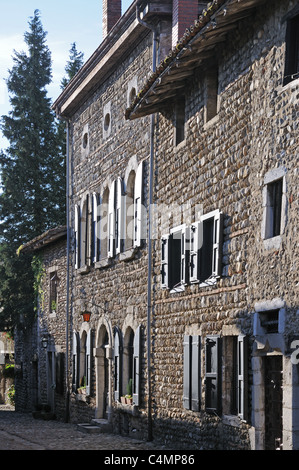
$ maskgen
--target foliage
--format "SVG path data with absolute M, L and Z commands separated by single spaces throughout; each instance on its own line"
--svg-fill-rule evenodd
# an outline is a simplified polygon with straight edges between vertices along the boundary
M 67 63 L 65 70 L 67 74 L 67 77 L 64 77 L 61 83 L 61 88 L 63 89 L 67 86 L 70 81 L 76 74 L 83 65 L 84 61 L 84 55 L 82 52 L 78 52 L 76 47 L 76 43 L 74 42 L 71 46 L 69 58 L 70 59 Z
M 128 383 L 127 386 L 127 392 L 126 396 L 127 398 L 131 398 L 132 396 L 132 378 L 130 378 Z
M 34 318 L 34 278 L 31 253 L 16 252 L 20 246 L 55 226 L 65 224 L 65 139 L 61 132 L 61 126 L 56 120 L 46 88 L 51 83 L 51 55 L 46 43 L 46 33 L 43 29 L 38 9 L 29 22 L 29 31 L 25 33 L 24 38 L 28 52 L 14 52 L 13 65 L 7 80 L 7 86 L 10 98 L 11 111 L 0 119 L 1 129 L 9 144 L 8 148 L 0 152 L 0 170 L 1 174 L 0 203 L 0 330 L 12 330 L 17 325 L 31 323 Z
M 32 265 L 34 279 L 33 284 L 35 304 L 35 311 L 37 311 L 39 306 L 43 311 L 44 307 L 44 298 L 43 283 L 45 275 L 45 270 L 44 265 L 42 259 L 40 255 L 34 255 L 32 259 L 31 267 Z
M 6 364 L 4 369 L 3 372 L 3 376 L 6 378 L 14 378 L 14 373 L 15 369 L 14 364 Z
M 12 384 L 9 388 L 7 394 L 7 401 L 10 405 L 14 405 L 15 403 L 15 386 Z

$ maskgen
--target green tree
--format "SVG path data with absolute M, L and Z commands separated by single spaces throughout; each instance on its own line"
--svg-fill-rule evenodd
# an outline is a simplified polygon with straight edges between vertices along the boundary
M 84 61 L 84 54 L 81 52 L 77 52 L 76 42 L 72 43 L 71 48 L 69 52 L 69 60 L 66 65 L 65 70 L 67 74 L 67 77 L 64 77 L 61 82 L 61 88 L 64 89 L 70 81 L 76 74 L 83 65 Z
M 65 155 L 62 149 L 59 125 L 51 108 L 51 102 L 47 95 L 46 87 L 51 81 L 51 55 L 46 43 L 46 33 L 43 29 L 38 9 L 29 22 L 29 31 L 25 33 L 24 40 L 27 46 L 27 52 L 14 52 L 13 66 L 9 73 L 7 84 L 10 98 L 11 110 L 7 116 L 2 116 L 1 129 L 9 144 L 8 148 L 0 153 L 1 188 L 0 201 L 0 329 L 13 328 L 19 321 L 23 322 L 32 318 L 34 300 L 33 295 L 33 277 L 30 255 L 17 256 L 16 252 L 19 246 L 38 236 L 51 227 L 65 223 Z

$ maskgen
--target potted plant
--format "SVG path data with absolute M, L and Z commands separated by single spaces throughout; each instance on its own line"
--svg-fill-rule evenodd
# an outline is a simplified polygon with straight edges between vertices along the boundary
M 81 394 L 85 394 L 86 392 L 86 378 L 87 377 L 83 376 L 80 381 L 80 386 L 77 390 L 77 393 Z

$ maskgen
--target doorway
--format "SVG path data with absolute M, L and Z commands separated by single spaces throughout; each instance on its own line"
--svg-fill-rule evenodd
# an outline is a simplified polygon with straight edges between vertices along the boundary
M 266 356 L 265 359 L 265 450 L 282 450 L 282 355 L 276 355 L 274 356 Z

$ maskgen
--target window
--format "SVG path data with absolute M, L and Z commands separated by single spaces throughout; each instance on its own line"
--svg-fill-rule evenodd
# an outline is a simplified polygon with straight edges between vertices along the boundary
M 169 289 L 174 290 L 181 288 L 187 283 L 187 271 L 189 255 L 188 248 L 189 250 L 189 227 L 182 225 L 171 230 L 170 234 L 162 237 L 161 253 L 161 264 L 162 286 Z
M 216 116 L 218 112 L 218 66 L 215 66 L 207 71 L 205 83 L 205 99 L 206 103 L 205 110 L 205 121 L 206 123 Z
M 58 278 L 57 271 L 53 271 L 55 272 L 50 273 L 50 286 L 49 305 L 49 309 L 51 313 L 53 313 L 57 311 L 57 301 L 58 297 L 57 294 Z
M 222 234 L 223 214 L 218 210 L 217 210 L 202 216 L 200 220 L 191 226 L 190 235 L 190 282 L 208 283 L 210 279 L 214 280 L 221 275 L 221 262 L 222 240 Z
M 263 199 L 263 209 L 262 232 L 262 238 L 265 242 L 268 248 L 274 247 L 278 248 L 276 241 L 279 236 L 283 234 L 286 221 L 286 183 L 285 178 L 286 170 L 281 167 L 267 172 L 264 178 Z
M 119 372 L 117 376 L 115 371 L 115 380 L 119 382 L 118 386 L 115 382 L 115 387 L 118 388 L 118 393 L 114 395 L 119 397 L 121 375 L 123 379 L 123 384 L 122 388 L 127 394 L 127 387 L 132 388 L 132 392 L 133 404 L 138 406 L 140 403 L 140 389 L 141 381 L 140 383 L 141 369 L 141 326 L 139 326 L 135 332 L 129 327 L 126 332 L 124 338 L 123 358 L 120 358 L 120 349 L 118 346 L 118 357 L 116 351 L 115 362 L 116 368 L 118 367 Z M 120 365 L 123 364 L 123 369 L 120 371 Z
M 282 178 L 267 185 L 267 217 L 266 238 L 276 237 L 274 236 L 280 235 L 281 231 L 281 218 L 282 196 Z
M 123 182 L 121 178 L 118 178 L 116 185 L 116 201 L 115 224 L 115 244 L 116 254 L 120 253 L 124 250 L 125 228 L 125 199 L 123 187 Z
M 135 185 L 135 179 L 136 175 L 134 170 L 132 170 L 129 175 L 126 186 L 126 208 L 125 231 L 125 250 L 132 248 L 134 244 L 134 240 L 135 226 L 134 217 Z
M 108 257 L 110 258 L 114 256 L 115 252 L 115 214 L 116 192 L 116 181 L 113 181 L 113 182 L 110 187 L 109 193 L 108 212 Z
M 90 208 L 90 199 L 88 195 L 82 200 L 80 205 L 75 206 L 75 261 L 75 265 L 76 269 L 90 265 L 91 259 L 91 220 L 92 214 Z
M 223 388 L 222 392 L 223 404 L 223 414 L 234 415 L 238 416 L 242 419 L 247 419 L 247 407 L 248 391 L 247 374 L 248 366 L 247 368 L 248 356 L 247 352 L 248 344 L 248 338 L 244 335 L 234 336 L 224 336 L 222 341 L 223 343 Z
M 184 349 L 183 376 L 183 407 L 190 410 L 196 411 L 200 411 L 200 337 L 196 335 L 192 336 L 185 335 L 184 338 Z
M 283 84 L 285 85 L 295 79 L 299 77 L 299 16 L 298 14 L 287 21 L 286 40 L 286 47 L 285 64 L 284 79 Z
M 176 146 L 185 140 L 185 97 L 181 97 L 176 104 L 175 111 L 175 144 Z
M 205 369 L 205 399 L 206 411 L 208 411 L 220 413 L 221 404 L 220 400 L 221 394 L 221 367 L 220 358 L 221 360 L 220 351 L 220 336 L 209 336 L 206 338 L 205 359 L 206 366 Z
M 120 330 L 117 327 L 115 331 L 114 342 L 114 397 L 115 401 L 119 401 L 122 394 L 122 338 Z

